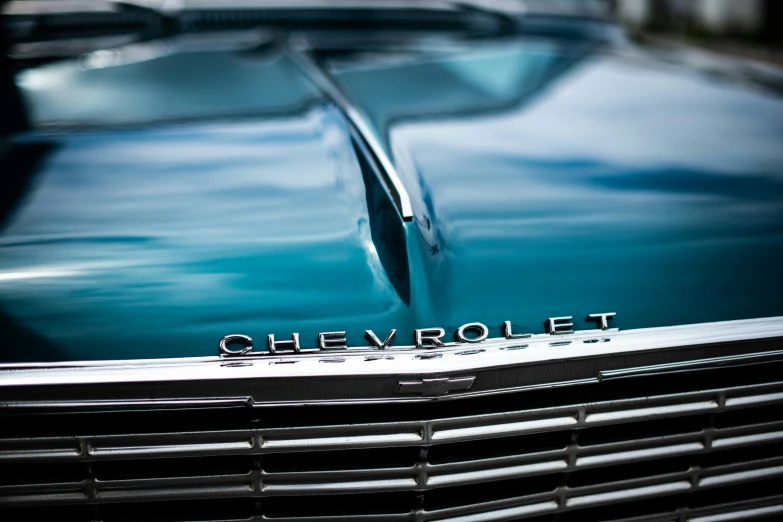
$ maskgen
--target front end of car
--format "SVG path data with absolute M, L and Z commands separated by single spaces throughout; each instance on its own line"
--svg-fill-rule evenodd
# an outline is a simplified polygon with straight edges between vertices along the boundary
M 659 521 L 778 520 L 783 514 L 783 227 L 783 100 L 773 83 L 727 61 L 702 69 L 676 53 L 658 55 L 628 42 L 590 3 L 478 2 L 287 4 L 233 2 L 232 7 L 194 0 L 152 9 L 149 2 L 109 2 L 42 12 L 21 1 L 4 5 L 12 83 L 0 157 L 0 471 L 0 515 L 5 519 L 114 520 L 427 521 Z

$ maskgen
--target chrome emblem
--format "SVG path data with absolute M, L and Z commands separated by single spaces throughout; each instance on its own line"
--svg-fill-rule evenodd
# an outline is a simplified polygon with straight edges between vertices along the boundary
M 322 332 L 318 334 L 316 347 L 302 347 L 299 333 L 292 333 L 291 338 L 276 339 L 274 334 L 268 334 L 266 350 L 255 351 L 252 338 L 242 334 L 233 334 L 223 337 L 219 343 L 219 353 L 221 357 L 255 356 L 262 355 L 282 355 L 355 351 L 368 351 L 429 349 L 466 344 L 478 344 L 488 339 L 490 330 L 486 325 L 478 322 L 471 322 L 461 326 L 454 331 L 454 342 L 445 342 L 446 330 L 440 327 L 414 329 L 414 345 L 410 346 L 391 345 L 397 333 L 396 329 L 391 330 L 383 339 L 371 330 L 365 330 L 365 338 L 371 345 L 349 347 L 347 333 L 343 331 Z M 545 323 L 546 334 L 560 336 L 575 333 L 572 315 L 548 318 Z M 609 321 L 615 317 L 616 313 L 589 314 L 584 321 L 595 322 L 600 330 L 609 330 Z M 506 340 L 529 338 L 533 333 L 514 333 L 511 321 L 504 321 L 499 329 Z M 570 344 L 564 340 L 561 345 Z
M 440 378 L 424 379 L 420 381 L 400 381 L 396 390 L 397 393 L 414 393 L 424 395 L 445 395 L 452 391 L 470 389 L 475 379 L 474 375 L 466 377 Z

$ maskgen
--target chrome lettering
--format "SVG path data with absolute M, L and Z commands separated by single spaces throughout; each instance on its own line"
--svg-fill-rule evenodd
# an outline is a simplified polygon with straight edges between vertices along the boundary
M 593 321 L 597 322 L 600 329 L 603 330 L 608 330 L 608 320 L 613 319 L 616 315 L 616 313 L 601 313 L 599 314 L 589 314 L 587 318 L 588 321 Z
M 551 335 L 557 335 L 574 333 L 573 327 L 573 323 L 569 322 L 562 322 L 564 321 L 572 321 L 572 316 L 565 316 L 561 317 L 547 318 L 547 332 Z
M 293 351 L 293 353 L 300 353 L 301 351 L 299 340 L 299 333 L 292 333 L 292 340 L 287 340 L 275 341 L 273 333 L 268 335 L 268 350 L 270 354 L 274 354 L 278 353 L 277 350 L 278 347 L 283 348 L 291 348 Z
M 431 348 L 443 346 L 441 339 L 445 334 L 444 328 L 427 328 L 425 329 L 415 329 L 415 346 L 418 348 Z M 424 344 L 425 340 L 432 344 L 425 346 Z
M 318 338 L 318 345 L 321 350 L 336 349 L 347 349 L 346 343 L 347 341 L 346 336 L 346 332 L 342 331 L 343 332 L 327 332 L 319 333 Z
M 487 338 L 489 333 L 488 327 L 481 323 L 475 322 L 477 323 L 468 323 L 459 327 L 455 333 L 455 337 L 458 342 L 475 343 L 481 342 Z M 465 336 L 465 331 L 471 331 L 479 333 L 476 338 L 470 338 Z
M 521 334 L 514 334 L 512 330 L 512 326 L 511 321 L 504 321 L 503 328 L 504 337 L 507 339 L 512 339 L 527 338 L 533 335 L 529 333 Z
M 397 329 L 392 329 L 386 338 L 382 343 L 380 340 L 372 330 L 365 330 L 365 336 L 370 343 L 377 348 L 384 349 L 388 347 L 394 338 L 396 334 Z
M 219 343 L 220 357 L 244 355 L 252 351 L 253 340 L 248 336 L 240 334 L 230 334 L 222 338 Z M 243 348 L 239 350 L 230 350 L 228 347 L 229 344 L 242 344 Z
M 428 349 L 455 346 L 456 343 L 444 343 L 445 329 L 438 327 L 414 329 L 415 346 L 390 346 L 396 336 L 397 330 L 392 328 L 383 342 L 372 330 L 365 330 L 365 336 L 371 346 L 348 348 L 346 331 L 325 332 L 319 333 L 317 339 L 317 347 L 301 349 L 299 333 L 293 333 L 291 339 L 276 341 L 273 334 L 268 335 L 268 351 L 253 351 L 253 341 L 249 336 L 238 334 L 227 335 L 219 341 L 219 357 L 303 354 L 331 351 L 353 350 L 362 349 L 366 350 L 409 349 Z M 464 323 L 454 333 L 455 340 L 460 343 L 481 343 L 489 338 L 489 329 L 485 324 L 478 322 Z M 548 317 L 545 323 L 546 334 L 553 335 L 574 334 L 573 316 Z M 589 314 L 584 320 L 595 322 L 600 330 L 618 331 L 616 328 L 610 329 L 610 321 L 617 317 L 615 312 Z M 533 333 L 524 333 L 518 334 L 513 332 L 512 322 L 507 320 L 501 326 L 502 339 L 509 340 L 533 337 Z M 506 346 L 502 345 L 497 347 L 502 350 L 517 348 L 516 346 Z M 561 340 L 550 345 L 566 345 Z M 599 342 L 587 339 L 585 343 Z

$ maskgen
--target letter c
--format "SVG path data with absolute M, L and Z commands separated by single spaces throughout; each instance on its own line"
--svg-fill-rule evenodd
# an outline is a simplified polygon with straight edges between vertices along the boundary
M 223 357 L 244 355 L 252 351 L 253 343 L 251 337 L 240 334 L 232 334 L 223 337 L 219 343 L 220 356 Z M 229 350 L 228 345 L 233 343 L 245 345 L 242 349 L 236 350 Z

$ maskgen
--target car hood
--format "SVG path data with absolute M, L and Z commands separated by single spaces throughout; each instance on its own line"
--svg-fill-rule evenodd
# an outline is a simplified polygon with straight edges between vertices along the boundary
M 547 317 L 573 316 L 577 329 L 596 328 L 583 320 L 590 313 L 617 312 L 613 327 L 637 328 L 783 315 L 783 147 L 783 102 L 777 93 L 636 53 L 624 53 L 579 42 L 517 40 L 414 52 L 358 53 L 326 60 L 339 84 L 372 124 L 411 197 L 415 219 L 403 223 L 355 145 L 343 114 L 317 94 L 298 107 L 259 117 L 70 132 L 31 132 L 14 140 L 4 161 L 18 173 L 0 228 L 0 326 L 4 361 L 55 361 L 216 355 L 219 338 L 238 332 L 262 341 L 271 333 L 281 340 L 299 332 L 303 347 L 314 347 L 319 332 L 346 331 L 349 345 L 365 345 L 364 330 L 373 329 L 382 339 L 393 327 L 400 331 L 393 344 L 412 344 L 414 328 L 444 327 L 450 335 L 461 323 L 483 322 L 496 337 L 504 320 L 513 322 L 515 330 L 542 334 Z

